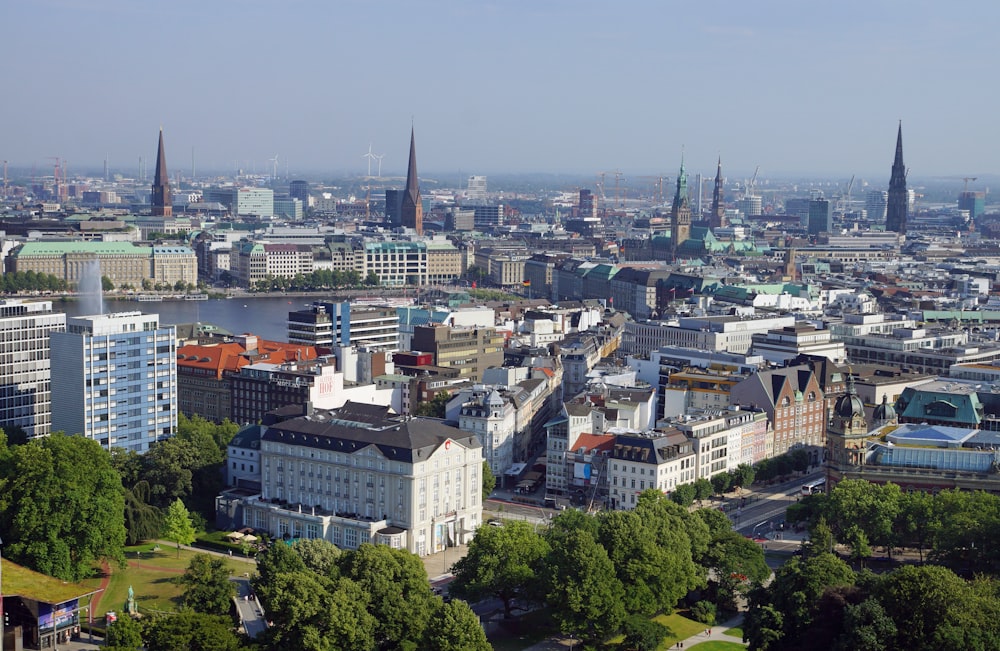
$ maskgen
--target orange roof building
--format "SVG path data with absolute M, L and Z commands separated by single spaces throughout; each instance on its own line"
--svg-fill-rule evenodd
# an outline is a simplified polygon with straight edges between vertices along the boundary
M 259 362 L 278 364 L 295 361 L 306 361 L 316 359 L 318 355 L 315 346 L 265 340 L 251 334 L 244 334 L 216 343 L 185 345 L 177 349 L 178 403 L 180 411 L 189 417 L 199 415 L 214 422 L 222 422 L 230 417 L 231 407 L 231 384 L 229 378 L 237 374 L 243 366 Z

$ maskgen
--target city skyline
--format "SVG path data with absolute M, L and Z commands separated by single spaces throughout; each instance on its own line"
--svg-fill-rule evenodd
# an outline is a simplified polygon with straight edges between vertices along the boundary
M 25 53 L 1 63 L 13 100 L 0 107 L 0 122 L 7 127 L 0 157 L 13 165 L 47 167 L 51 155 L 70 160 L 70 169 L 99 168 L 106 156 L 112 167 L 129 169 L 156 154 L 148 135 L 162 124 L 171 154 L 171 171 L 252 169 L 267 175 L 277 155 L 279 173 L 336 172 L 365 174 L 369 149 L 382 157 L 383 176 L 402 176 L 406 169 L 406 129 L 415 125 L 421 144 L 421 170 L 475 174 L 530 173 L 592 174 L 600 170 L 675 175 L 683 151 L 690 172 L 711 173 L 720 155 L 726 174 L 750 174 L 759 164 L 763 176 L 850 174 L 888 180 L 896 124 L 901 118 L 907 141 L 907 163 L 914 176 L 984 176 L 999 172 L 987 147 L 1000 129 L 988 115 L 989 14 L 1000 14 L 994 6 L 976 6 L 976 20 L 941 4 L 840 3 L 832 6 L 803 6 L 789 1 L 726 7 L 726 11 L 638 2 L 623 7 L 590 2 L 470 4 L 384 2 L 327 4 L 304 0 L 277 7 L 262 2 L 172 3 L 170 10 L 120 1 L 48 0 L 6 7 L 9 52 Z

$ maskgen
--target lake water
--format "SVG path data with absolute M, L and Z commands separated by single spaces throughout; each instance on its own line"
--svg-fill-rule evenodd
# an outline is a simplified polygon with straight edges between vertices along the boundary
M 161 323 L 173 325 L 192 322 L 211 323 L 237 334 L 248 332 L 270 340 L 287 341 L 287 316 L 290 311 L 303 309 L 313 301 L 308 298 L 300 297 L 291 298 L 265 297 L 256 298 L 240 297 L 231 299 L 211 299 L 204 301 L 181 301 L 167 300 L 160 302 L 144 302 L 104 299 L 104 312 L 138 311 L 159 314 Z M 77 301 L 60 302 L 56 299 L 53 303 L 53 310 L 65 312 L 69 316 L 82 316 L 87 311 L 84 303 Z M 316 300 L 330 300 L 327 296 L 317 295 Z

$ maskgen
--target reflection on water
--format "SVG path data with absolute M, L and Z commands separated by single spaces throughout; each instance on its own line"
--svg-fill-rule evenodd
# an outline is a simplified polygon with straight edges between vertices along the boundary
M 166 324 L 190 323 L 194 322 L 211 323 L 235 333 L 250 332 L 266 339 L 284 341 L 287 337 L 287 315 L 289 311 L 302 309 L 313 301 L 307 298 L 242 298 L 212 299 L 205 301 L 166 300 L 161 302 L 144 302 L 104 299 L 104 313 L 131 311 L 159 314 L 161 323 Z M 65 312 L 69 316 L 86 315 L 86 305 L 82 302 L 53 300 L 53 310 Z M 326 298 L 318 295 L 316 301 Z

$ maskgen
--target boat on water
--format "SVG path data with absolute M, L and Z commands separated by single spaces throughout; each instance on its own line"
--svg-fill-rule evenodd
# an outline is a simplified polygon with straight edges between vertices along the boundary
M 205 301 L 209 299 L 209 296 L 206 294 L 188 294 L 190 295 L 185 295 L 183 300 L 188 301 Z
M 143 302 L 162 302 L 164 298 L 160 295 L 152 294 L 139 294 L 134 297 L 134 301 Z

